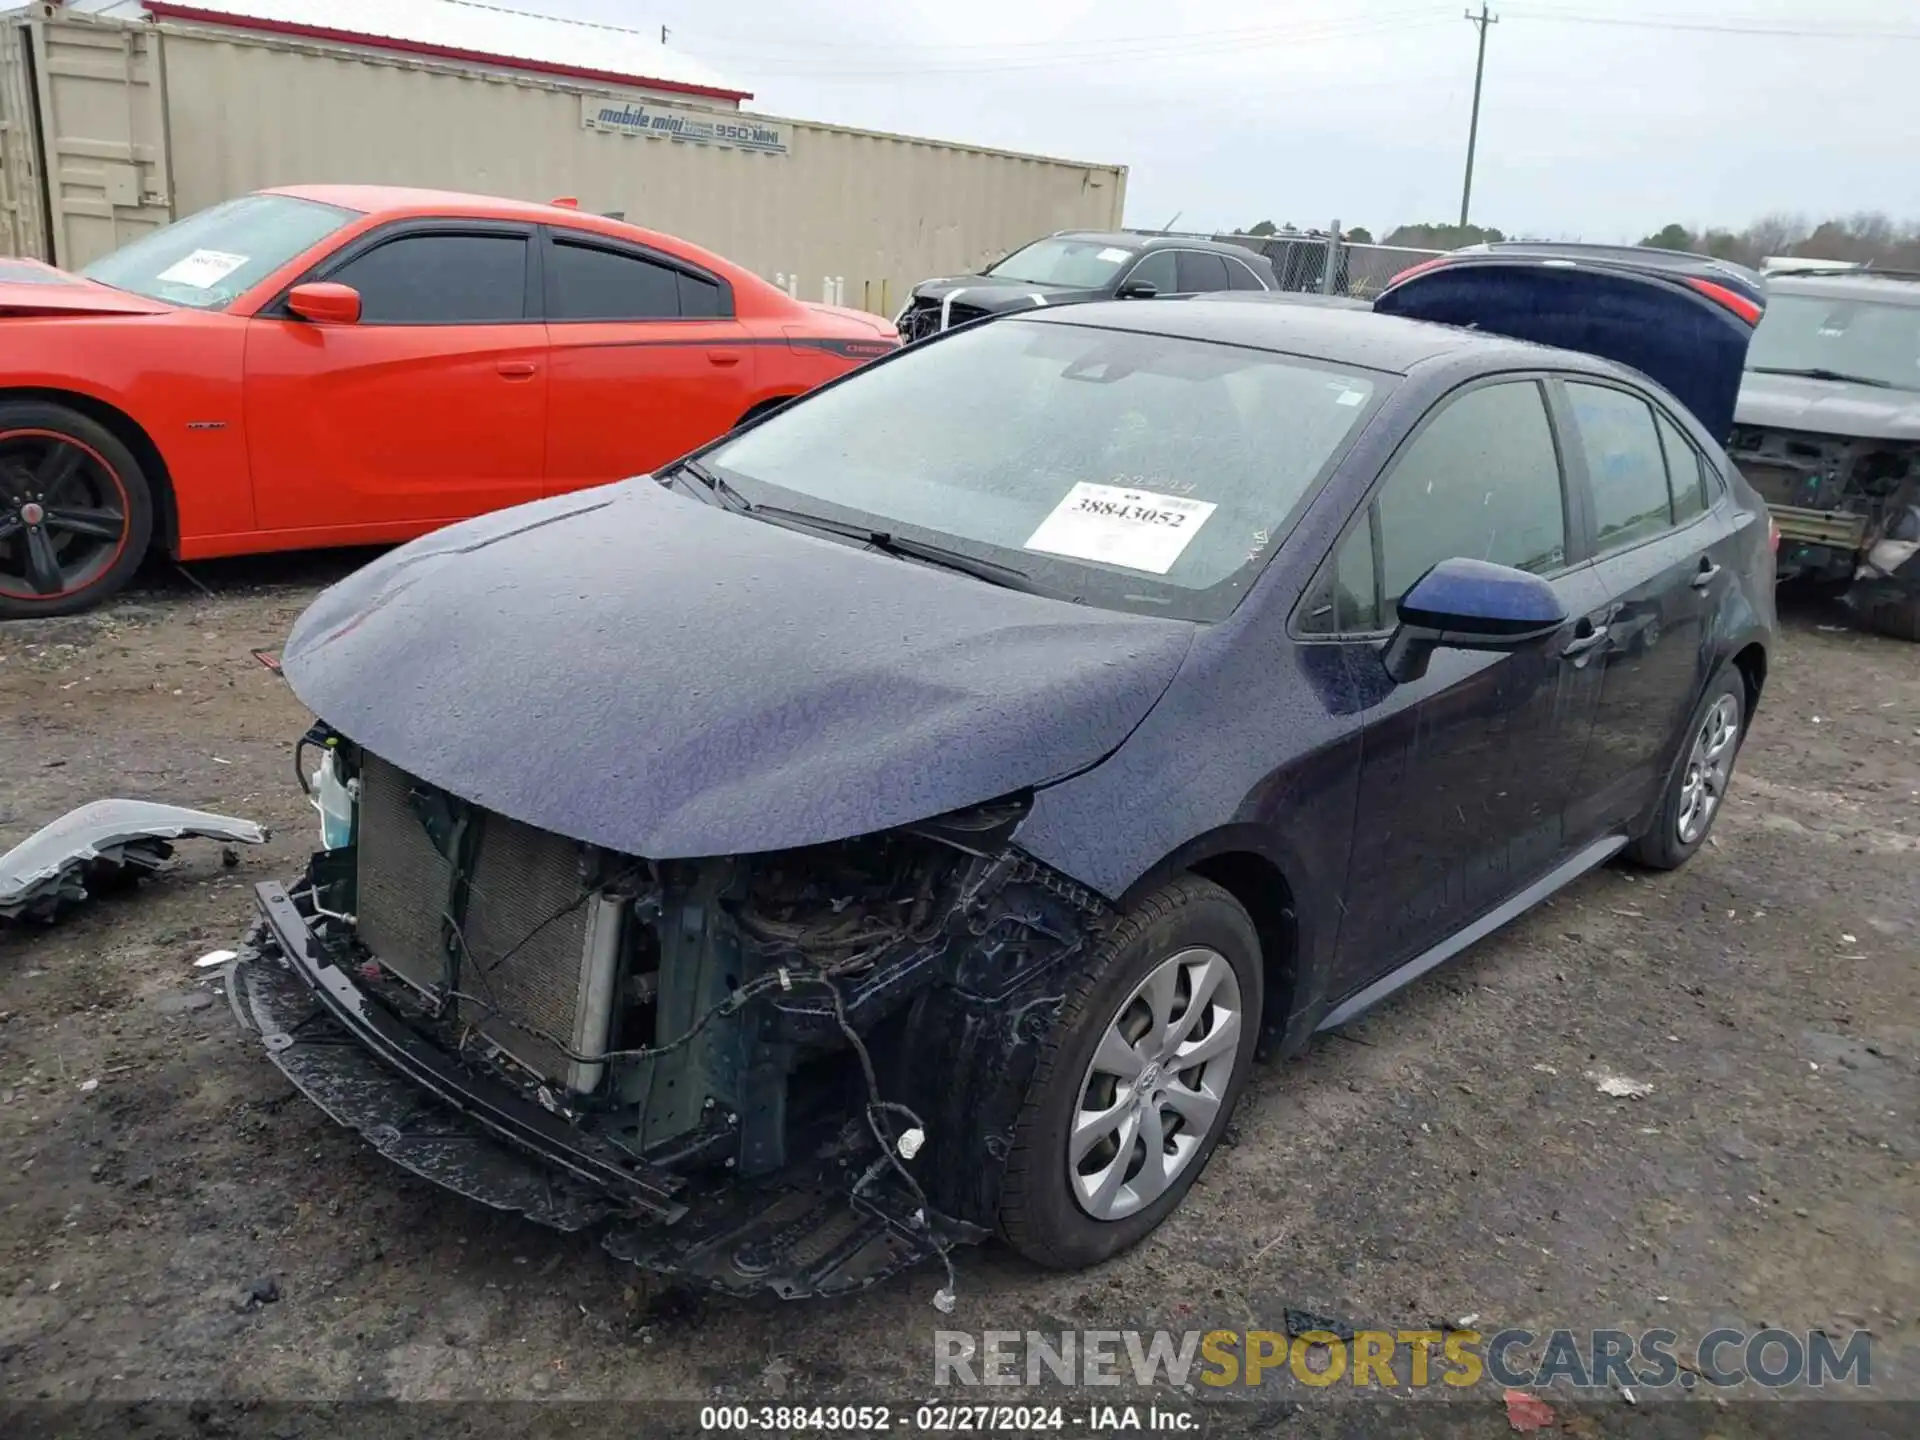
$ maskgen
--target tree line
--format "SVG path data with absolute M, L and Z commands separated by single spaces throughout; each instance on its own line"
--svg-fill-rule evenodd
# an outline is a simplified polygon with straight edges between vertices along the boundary
M 1639 246 L 1703 254 L 1756 268 L 1768 257 L 1790 257 L 1870 263 L 1882 269 L 1920 270 L 1920 221 L 1897 222 L 1882 212 L 1866 212 L 1814 222 L 1803 216 L 1780 213 L 1763 217 L 1739 230 L 1720 228 L 1697 229 L 1675 222 L 1638 241 Z M 1386 233 L 1380 244 L 1422 249 L 1450 250 L 1509 238 L 1498 228 L 1437 222 L 1399 225 Z M 1243 233 L 1258 236 L 1298 234 L 1320 236 L 1323 232 L 1263 221 Z M 1365 227 L 1353 227 L 1342 236 L 1348 243 L 1374 244 L 1373 235 Z
M 1869 263 L 1884 269 L 1920 270 L 1920 221 L 1896 222 L 1884 213 L 1868 212 L 1811 223 L 1804 216 L 1779 214 L 1763 217 L 1739 231 L 1716 229 L 1697 231 L 1676 222 L 1639 241 L 1642 246 L 1699 253 L 1753 267 L 1768 257 L 1788 257 Z

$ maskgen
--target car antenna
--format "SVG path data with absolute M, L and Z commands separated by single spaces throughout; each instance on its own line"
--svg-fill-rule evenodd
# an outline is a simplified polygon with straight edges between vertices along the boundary
M 1177 211 L 1173 217 L 1162 227 L 1160 233 L 1165 234 L 1171 234 L 1173 225 L 1182 217 L 1185 211 Z

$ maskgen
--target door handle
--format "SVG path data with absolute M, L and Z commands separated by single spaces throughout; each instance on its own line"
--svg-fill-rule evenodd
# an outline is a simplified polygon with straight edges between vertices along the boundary
M 707 357 L 711 364 L 720 367 L 728 367 L 736 365 L 740 362 L 741 356 L 738 351 L 728 350 L 708 350 Z
M 1583 619 L 1573 638 L 1560 651 L 1562 657 L 1576 659 L 1587 655 L 1606 639 L 1610 627 L 1605 624 L 1594 625 Z
M 532 377 L 537 371 L 537 363 L 530 361 L 502 361 L 496 367 L 498 373 L 505 378 L 516 379 Z
M 1696 590 L 1705 590 L 1723 568 L 1708 557 L 1703 557 L 1698 571 L 1690 583 Z

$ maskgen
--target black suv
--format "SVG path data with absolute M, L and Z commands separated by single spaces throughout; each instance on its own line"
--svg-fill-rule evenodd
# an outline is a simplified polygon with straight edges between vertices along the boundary
M 1040 306 L 1113 299 L 1165 298 L 1223 291 L 1265 292 L 1280 288 L 1268 260 L 1241 246 L 1202 237 L 1159 233 L 1067 231 L 1028 243 L 977 274 L 928 280 L 916 286 L 895 321 L 903 341 L 908 343 L 984 316 Z

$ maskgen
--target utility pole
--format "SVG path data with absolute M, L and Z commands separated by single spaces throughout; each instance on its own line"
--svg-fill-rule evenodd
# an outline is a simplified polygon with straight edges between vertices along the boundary
M 1486 0 L 1482 0 L 1482 8 L 1477 16 L 1468 10 L 1464 17 L 1476 26 L 1478 33 L 1478 45 L 1469 135 L 1459 224 L 1464 228 L 1468 223 L 1469 211 L 1486 50 L 1488 26 L 1498 22 L 1498 17 L 1490 14 Z

